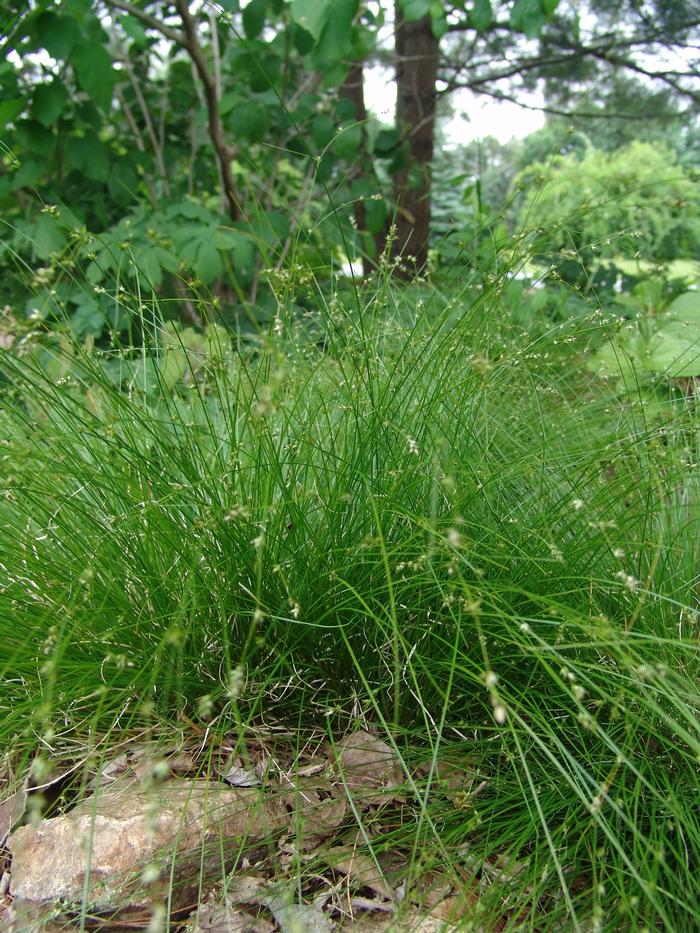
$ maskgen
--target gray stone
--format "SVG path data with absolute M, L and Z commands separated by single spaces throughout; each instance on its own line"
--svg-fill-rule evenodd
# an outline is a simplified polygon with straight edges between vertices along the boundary
M 164 900 L 172 883 L 171 906 L 173 910 L 192 904 L 201 882 L 220 877 L 227 867 L 243 842 L 254 844 L 281 832 L 289 819 L 281 802 L 268 799 L 259 789 L 240 787 L 232 788 L 217 782 L 174 780 L 149 790 L 139 785 L 112 787 L 86 800 L 69 813 L 16 829 L 7 842 L 12 856 L 10 893 L 29 902 L 62 902 L 68 907 L 81 903 L 86 877 L 89 870 L 88 900 L 91 913 L 112 915 L 128 906 L 129 912 L 146 910 Z

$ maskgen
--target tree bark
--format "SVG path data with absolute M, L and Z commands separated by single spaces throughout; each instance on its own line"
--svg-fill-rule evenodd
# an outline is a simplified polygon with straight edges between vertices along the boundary
M 439 41 L 433 34 L 430 16 L 411 22 L 404 18 L 400 3 L 395 1 L 395 28 L 397 99 L 397 124 L 402 137 L 409 143 L 409 155 L 406 165 L 397 173 L 395 184 L 397 204 L 396 233 L 392 248 L 392 258 L 400 260 L 396 270 L 400 277 L 409 278 L 423 270 L 427 264 L 430 221 L 431 164 L 433 157 Z
M 351 174 L 351 180 L 363 174 L 366 157 L 366 127 L 367 113 L 364 96 L 363 73 L 363 62 L 355 62 L 351 67 L 339 90 L 340 97 L 348 100 L 353 104 L 356 120 L 362 124 L 362 149 L 358 156 L 358 163 Z M 361 238 L 366 229 L 366 210 L 363 198 L 355 199 L 354 208 L 354 213 L 357 230 Z M 362 259 L 363 276 L 371 275 L 372 267 L 371 260 L 363 250 Z

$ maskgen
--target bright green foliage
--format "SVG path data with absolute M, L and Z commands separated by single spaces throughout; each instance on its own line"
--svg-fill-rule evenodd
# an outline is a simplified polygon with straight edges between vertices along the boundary
M 520 221 L 529 227 L 543 229 L 542 251 L 545 255 L 570 254 L 576 264 L 581 258 L 589 263 L 598 257 L 613 257 L 619 254 L 660 262 L 696 256 L 700 248 L 700 186 L 696 173 L 683 167 L 671 151 L 660 144 L 635 143 L 612 154 L 590 147 L 582 157 L 577 153 L 552 158 L 548 162 L 531 165 L 518 176 L 514 183 L 521 204 Z
M 222 189 L 219 158 L 210 133 L 209 101 L 185 49 L 133 15 L 106 15 L 102 5 L 62 5 L 59 11 L 45 0 L 3 23 L 22 67 L 7 61 L 0 67 L 0 116 L 7 170 L 0 180 L 0 205 L 7 225 L 0 240 L 0 265 L 8 297 L 34 315 L 67 319 L 78 334 L 125 325 L 127 314 L 102 315 L 104 303 L 117 306 L 119 284 L 171 298 L 189 291 L 192 298 L 244 302 L 253 293 L 257 304 L 251 313 L 263 321 L 270 295 L 263 269 L 303 258 L 318 266 L 318 249 L 354 253 L 357 240 L 349 222 L 352 212 L 347 174 L 362 158 L 362 131 L 351 103 L 318 86 L 317 73 L 331 75 L 331 88 L 343 80 L 347 59 L 370 53 L 380 19 L 351 0 L 332 6 L 294 2 L 290 13 L 283 4 L 256 0 L 217 19 L 218 57 L 215 61 L 209 16 L 204 9 L 194 16 L 197 34 L 212 80 L 218 69 L 221 90 L 218 113 L 236 188 L 237 216 L 231 217 Z M 182 30 L 168 4 L 151 1 L 145 8 L 166 29 Z M 370 160 L 365 162 L 364 198 L 378 191 Z M 99 291 L 88 300 L 75 282 L 86 279 Z M 335 212 L 328 223 L 328 193 L 332 191 Z
M 626 306 L 639 311 L 630 319 L 623 321 L 614 337 L 602 346 L 590 363 L 591 369 L 602 376 L 635 381 L 650 375 L 676 379 L 700 377 L 700 293 L 693 291 L 680 294 L 664 308 L 660 289 L 650 282 L 637 287 Z

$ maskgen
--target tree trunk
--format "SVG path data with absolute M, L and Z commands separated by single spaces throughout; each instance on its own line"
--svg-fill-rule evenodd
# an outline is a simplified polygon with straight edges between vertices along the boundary
M 439 41 L 433 34 L 430 16 L 416 21 L 406 21 L 398 0 L 395 4 L 395 30 L 397 97 L 397 125 L 402 136 L 409 144 L 409 156 L 405 165 L 396 175 L 395 188 L 397 202 L 396 237 L 392 247 L 392 257 L 403 259 L 396 269 L 399 277 L 410 278 L 427 265 L 430 218 L 431 163 L 433 157 Z
M 356 120 L 362 124 L 362 149 L 358 156 L 358 163 L 351 175 L 351 180 L 363 174 L 365 169 L 364 164 L 367 160 L 366 145 L 366 127 L 367 113 L 364 96 L 363 73 L 363 62 L 355 62 L 351 67 L 339 90 L 340 96 L 350 101 L 354 107 Z M 354 208 L 355 221 L 360 238 L 366 230 L 366 211 L 364 201 L 360 198 L 355 201 Z M 368 276 L 372 271 L 372 263 L 370 258 L 363 250 L 362 260 L 363 275 Z

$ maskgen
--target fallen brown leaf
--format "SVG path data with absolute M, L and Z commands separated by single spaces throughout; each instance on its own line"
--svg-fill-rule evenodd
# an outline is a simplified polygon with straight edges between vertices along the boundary
M 387 743 L 363 730 L 360 730 L 343 738 L 331 752 L 332 759 L 350 793 L 358 799 L 373 803 L 380 802 L 384 803 L 400 798 L 403 781 L 403 775 L 398 757 Z
M 355 887 L 363 887 L 368 888 L 378 895 L 388 900 L 393 900 L 394 896 L 383 874 L 371 857 L 351 847 L 336 846 L 321 854 L 326 862 L 336 871 L 346 876 Z

